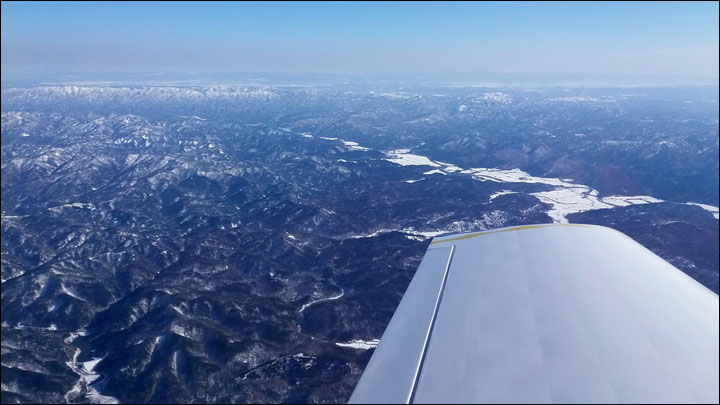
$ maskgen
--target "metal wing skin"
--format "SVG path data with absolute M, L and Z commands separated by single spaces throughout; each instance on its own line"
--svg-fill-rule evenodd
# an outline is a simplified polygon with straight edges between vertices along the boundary
M 435 237 L 349 401 L 353 403 L 719 403 L 719 301 L 717 295 L 627 236 L 610 228 L 576 224 L 516 226 L 485 232 Z

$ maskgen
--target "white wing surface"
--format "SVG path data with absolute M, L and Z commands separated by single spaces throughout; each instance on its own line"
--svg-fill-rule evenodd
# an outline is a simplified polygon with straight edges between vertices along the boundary
M 599 226 L 568 224 L 519 226 L 485 232 L 435 237 L 349 401 L 356 403 L 719 403 L 719 296 L 620 232 Z

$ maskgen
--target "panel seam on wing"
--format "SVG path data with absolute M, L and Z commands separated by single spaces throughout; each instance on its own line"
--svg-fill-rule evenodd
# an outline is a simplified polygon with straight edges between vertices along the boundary
M 421 356 L 415 376 L 409 398 L 407 404 L 413 403 L 423 366 L 427 353 L 434 326 L 444 292 L 446 284 L 453 258 L 455 249 L 455 245 L 452 244 L 447 263 L 445 267 L 440 289 L 433 311 L 429 328 L 424 342 Z

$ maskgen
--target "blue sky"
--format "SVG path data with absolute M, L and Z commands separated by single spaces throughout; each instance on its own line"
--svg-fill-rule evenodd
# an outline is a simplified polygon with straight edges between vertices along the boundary
M 91 2 L 2 2 L 1 24 L 2 68 L 13 70 L 116 70 L 149 69 L 176 71 L 262 71 L 363 73 L 367 72 L 430 73 L 489 72 L 543 74 L 580 73 L 614 75 L 686 76 L 718 80 L 718 2 L 546 3 L 421 3 L 401 2 L 379 3 L 306 3 L 204 2 L 200 3 L 140 2 L 97 3 Z

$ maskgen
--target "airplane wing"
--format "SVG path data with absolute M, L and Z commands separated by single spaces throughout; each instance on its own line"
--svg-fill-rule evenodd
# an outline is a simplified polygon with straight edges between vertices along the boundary
M 352 395 L 350 403 L 658 403 L 719 403 L 719 296 L 628 237 L 610 228 L 578 224 L 516 226 L 485 232 L 435 237 Z

